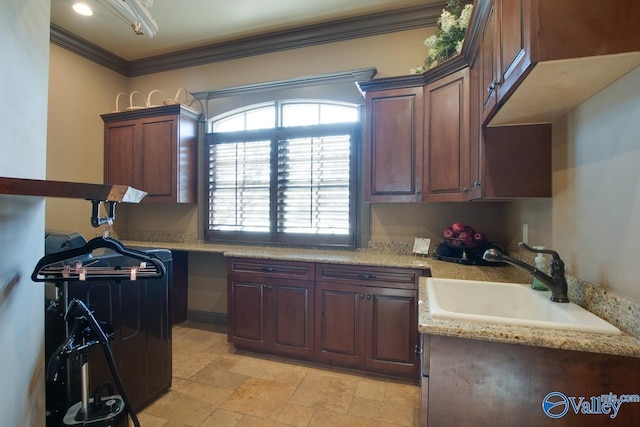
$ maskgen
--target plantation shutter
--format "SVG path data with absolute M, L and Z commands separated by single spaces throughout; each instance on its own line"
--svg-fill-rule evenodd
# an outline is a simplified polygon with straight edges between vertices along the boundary
M 209 230 L 228 231 L 270 232 L 270 198 L 271 140 L 261 141 L 217 143 L 209 145 L 209 213 L 208 224 Z
M 278 141 L 277 148 L 278 157 L 277 184 L 277 230 L 281 233 L 328 234 L 347 235 L 350 231 L 350 165 L 351 135 L 345 135 L 293 138 Z

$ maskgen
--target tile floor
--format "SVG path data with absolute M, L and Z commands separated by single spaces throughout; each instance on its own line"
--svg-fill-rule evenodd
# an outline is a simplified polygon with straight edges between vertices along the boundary
M 225 330 L 208 325 L 187 322 L 173 328 L 173 382 L 171 390 L 137 414 L 142 427 L 216 426 L 259 427 L 299 426 L 320 427 L 385 427 L 400 426 L 413 427 L 418 425 L 419 387 L 411 384 L 347 373 L 278 358 L 264 357 L 237 351 L 227 343 Z

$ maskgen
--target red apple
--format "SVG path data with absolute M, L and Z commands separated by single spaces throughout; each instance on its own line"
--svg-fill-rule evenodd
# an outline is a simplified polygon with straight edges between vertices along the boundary
M 465 231 L 465 225 L 462 224 L 458 222 L 454 223 L 453 223 L 451 227 L 456 236 Z
M 445 227 L 443 233 L 443 237 L 446 238 L 455 238 L 455 234 L 452 228 L 450 227 Z
M 473 235 L 470 234 L 465 231 L 464 231 L 459 234 L 457 238 L 461 243 L 463 246 L 468 247 L 472 246 L 474 244 Z
M 486 241 L 486 236 L 481 232 L 477 232 L 473 235 L 473 239 L 476 241 L 482 241 L 480 242 Z
M 465 225 L 465 229 L 464 231 L 470 235 L 474 237 L 475 231 L 471 226 L 467 225 Z

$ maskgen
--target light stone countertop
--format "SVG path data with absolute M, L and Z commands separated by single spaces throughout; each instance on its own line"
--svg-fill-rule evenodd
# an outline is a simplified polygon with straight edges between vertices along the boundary
M 178 243 L 172 242 L 124 241 L 122 242 L 129 247 L 149 248 L 163 248 L 183 251 L 217 253 L 222 254 L 226 257 L 238 257 L 260 259 L 343 264 L 386 267 L 424 269 L 429 269 L 432 258 L 409 255 L 402 255 L 380 252 L 373 252 L 366 250 L 334 250 L 279 247 L 249 246 L 215 244 L 199 242 L 182 242 Z
M 554 348 L 625 356 L 640 357 L 640 341 L 623 331 L 623 335 L 613 336 L 598 334 L 564 331 L 531 327 L 485 324 L 461 321 L 434 319 L 430 318 L 426 288 L 427 277 L 421 277 L 419 285 L 419 329 L 421 333 L 492 341 L 497 342 Z M 463 266 L 436 260 L 430 260 L 432 277 L 520 283 L 526 284 L 530 283 L 529 275 L 513 267 L 487 267 Z M 610 319 L 604 319 L 613 323 Z
M 126 240 L 122 242 L 130 247 L 149 248 L 163 248 L 174 250 L 197 252 L 218 253 L 228 257 L 240 257 L 262 259 L 343 264 L 384 267 L 407 268 L 430 270 L 433 277 L 520 283 L 530 283 L 530 276 L 521 270 L 511 266 L 487 267 L 464 265 L 411 255 L 403 255 L 367 250 L 332 250 L 231 245 L 205 243 L 201 241 L 188 242 L 143 241 Z M 637 357 L 640 357 L 640 340 L 626 333 L 618 336 L 552 330 L 539 328 L 486 324 L 459 321 L 437 320 L 430 319 L 426 291 L 426 277 L 421 277 L 419 287 L 419 331 L 422 333 L 527 345 Z M 603 318 L 610 308 L 607 304 L 619 305 L 619 301 L 607 298 L 605 291 L 605 299 L 597 302 L 604 306 L 596 314 Z M 637 324 L 636 311 L 624 316 L 623 323 L 628 321 Z M 604 319 L 623 329 L 619 323 L 606 318 Z

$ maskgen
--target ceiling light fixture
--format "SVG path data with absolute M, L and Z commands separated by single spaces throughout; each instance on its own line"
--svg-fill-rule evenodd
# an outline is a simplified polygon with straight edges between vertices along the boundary
M 158 30 L 158 26 L 156 22 L 152 17 L 148 9 L 152 6 L 153 0 L 98 0 L 102 5 L 113 12 L 117 16 L 123 20 L 132 27 L 135 33 L 139 35 L 145 34 L 152 39 Z
M 91 8 L 87 4 L 83 3 L 74 3 L 72 7 L 75 12 L 84 16 L 92 16 L 93 12 Z

